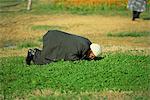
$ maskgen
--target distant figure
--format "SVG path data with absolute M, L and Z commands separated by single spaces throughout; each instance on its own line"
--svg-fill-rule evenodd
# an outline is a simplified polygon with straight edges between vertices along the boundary
M 54 30 L 49 30 L 43 37 L 43 50 L 35 49 L 34 50 L 30 49 L 28 51 L 26 59 L 26 64 L 30 65 L 31 61 L 35 64 L 41 65 L 46 64 L 60 60 L 68 60 L 72 61 L 79 60 L 87 59 L 91 60 L 94 59 L 101 54 L 101 47 L 97 44 L 91 43 L 91 41 L 86 38 L 79 36 L 67 33 L 62 31 Z
M 146 0 L 129 0 L 128 2 L 128 6 L 127 7 L 133 12 L 133 16 L 132 18 L 133 22 L 136 18 L 140 18 L 140 13 L 144 12 L 146 9 Z

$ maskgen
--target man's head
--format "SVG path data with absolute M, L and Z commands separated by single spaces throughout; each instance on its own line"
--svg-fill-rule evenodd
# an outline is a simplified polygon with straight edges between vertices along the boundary
M 101 54 L 102 50 L 100 46 L 100 45 L 93 43 L 90 45 L 90 50 L 88 50 L 87 55 L 88 58 L 90 59 L 94 59 L 94 58 L 99 56 Z

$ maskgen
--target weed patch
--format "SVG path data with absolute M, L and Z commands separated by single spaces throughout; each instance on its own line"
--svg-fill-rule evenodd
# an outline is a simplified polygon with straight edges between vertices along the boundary
M 146 37 L 144 36 L 150 36 L 150 32 L 121 32 L 117 33 L 108 33 L 107 36 L 114 37 L 144 37 L 142 36 Z
M 60 30 L 65 28 L 67 27 L 55 26 L 43 25 L 34 25 L 36 26 L 32 26 L 31 29 L 34 30 Z
M 39 46 L 39 44 L 35 42 L 31 41 L 24 41 L 20 43 L 16 46 L 20 49 L 25 48 L 35 47 Z

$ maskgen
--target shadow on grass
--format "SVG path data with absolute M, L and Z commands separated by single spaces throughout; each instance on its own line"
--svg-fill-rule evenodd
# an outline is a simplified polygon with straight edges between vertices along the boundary
M 94 60 L 96 61 L 104 59 L 106 57 L 96 57 Z
M 104 59 L 106 57 L 97 57 L 92 60 L 94 61 L 98 61 Z M 89 58 L 85 58 L 81 60 L 91 61 L 92 59 Z

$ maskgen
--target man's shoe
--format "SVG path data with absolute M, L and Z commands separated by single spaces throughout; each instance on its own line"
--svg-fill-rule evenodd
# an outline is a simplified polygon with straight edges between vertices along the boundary
M 135 21 L 135 17 L 134 18 L 133 16 L 132 21 Z
M 26 64 L 29 65 L 30 65 L 32 60 L 33 60 L 33 55 L 34 57 L 33 52 L 35 52 L 31 49 L 29 49 L 27 55 L 26 60 Z

